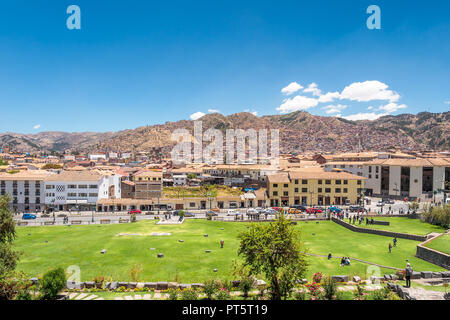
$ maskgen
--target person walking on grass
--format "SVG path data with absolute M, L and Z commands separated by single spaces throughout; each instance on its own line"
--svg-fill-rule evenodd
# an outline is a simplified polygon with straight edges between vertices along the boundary
M 390 254 L 391 252 L 392 246 L 390 242 L 389 243 L 389 247 L 388 245 L 389 251 Z
M 394 247 L 396 247 L 397 239 L 398 238 L 394 237 L 393 242 Z
M 407 263 L 407 266 L 405 270 L 405 275 L 406 287 L 409 288 L 410 288 L 411 284 L 411 278 L 413 271 L 412 267 L 411 267 L 410 263 Z

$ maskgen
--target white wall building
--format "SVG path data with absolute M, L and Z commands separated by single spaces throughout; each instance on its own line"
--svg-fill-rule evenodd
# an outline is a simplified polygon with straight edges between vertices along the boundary
M 34 171 L 24 171 L 14 174 L 0 174 L 0 195 L 3 196 L 9 194 L 11 198 L 10 205 L 10 209 L 15 212 L 36 212 L 44 210 L 45 205 L 44 201 L 45 197 L 44 179 L 52 174 L 45 171 L 32 170 Z
M 174 176 L 173 174 L 173 179 L 174 185 L 182 186 L 186 185 L 187 181 L 187 175 L 183 174 L 175 174 Z
M 110 175 L 101 175 L 96 173 L 92 173 L 88 171 L 65 171 L 63 173 L 49 177 L 45 181 L 45 204 L 49 207 L 53 207 L 59 210 L 95 210 L 98 199 L 117 198 L 121 198 L 121 176 L 116 174 Z

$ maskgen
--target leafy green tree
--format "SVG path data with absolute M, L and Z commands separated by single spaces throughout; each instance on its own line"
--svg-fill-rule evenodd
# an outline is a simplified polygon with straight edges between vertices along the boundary
M 12 243 L 16 237 L 15 224 L 13 219 L 13 215 L 10 210 L 9 205 L 11 199 L 9 195 L 4 195 L 6 196 L 0 197 L 0 276 L 1 276 L 15 269 L 18 258 L 18 253 L 12 250 Z
M 280 214 L 275 221 L 268 223 L 252 225 L 239 235 L 240 243 L 238 254 L 243 257 L 243 265 L 248 266 L 252 275 L 263 274 L 269 283 L 268 290 L 273 300 L 277 300 L 286 299 L 291 296 L 292 292 L 297 280 L 303 278 L 307 269 L 308 263 L 306 259 L 305 251 L 299 238 L 299 234 L 294 228 L 290 221 L 285 218 L 284 214 Z
M 40 279 L 39 283 L 40 287 L 41 298 L 45 300 L 55 300 L 59 292 L 63 290 L 66 285 L 66 276 L 65 272 L 63 268 L 60 267 L 55 269 L 51 270 L 44 274 L 44 276 Z

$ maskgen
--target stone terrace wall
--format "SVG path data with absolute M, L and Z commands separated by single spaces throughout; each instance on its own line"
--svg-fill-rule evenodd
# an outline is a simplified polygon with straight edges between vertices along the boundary
M 417 246 L 416 257 L 420 258 L 427 261 L 440 266 L 448 270 L 450 270 L 450 255 L 427 247 L 425 245 L 431 241 L 443 235 L 444 234 L 442 234 L 425 241 Z
M 350 230 L 356 232 L 372 234 L 390 237 L 392 238 L 394 237 L 411 240 L 420 241 L 424 242 L 427 238 L 426 236 L 422 236 L 402 233 L 399 233 L 388 231 L 372 229 L 358 227 L 341 220 L 334 217 L 332 217 L 331 220 Z

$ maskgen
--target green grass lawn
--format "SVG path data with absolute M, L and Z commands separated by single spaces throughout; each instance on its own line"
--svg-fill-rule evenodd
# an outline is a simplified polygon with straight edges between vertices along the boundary
M 445 234 L 433 240 L 426 244 L 426 247 L 448 254 L 450 254 L 450 234 Z
M 401 233 L 406 233 L 418 235 L 426 235 L 433 232 L 442 233 L 446 231 L 445 228 L 424 222 L 419 219 L 411 219 L 404 217 L 374 217 L 374 221 L 390 221 L 390 226 L 380 225 L 366 225 L 364 219 L 360 226 L 357 221 L 355 226 L 366 228 L 374 229 L 383 230 Z M 345 222 L 348 222 L 348 219 L 344 219 Z
M 210 278 L 230 279 L 233 260 L 237 258 L 238 241 L 237 234 L 246 228 L 246 223 L 225 222 L 187 219 L 183 225 L 156 225 L 155 221 L 146 220 L 135 223 L 125 224 L 81 226 L 18 227 L 18 237 L 15 242 L 16 249 L 23 252 L 18 267 L 30 276 L 37 276 L 54 267 L 60 266 L 65 268 L 75 264 L 81 269 L 81 281 L 90 281 L 97 276 L 104 276 L 108 282 L 111 278 L 117 281 L 130 281 L 129 268 L 135 264 L 142 265 L 142 272 L 138 280 L 143 281 L 175 281 L 181 283 L 202 282 Z M 415 270 L 428 271 L 444 271 L 439 267 L 415 257 L 417 241 L 399 239 L 397 247 L 389 255 L 387 247 L 391 238 L 352 232 L 330 221 L 322 221 L 318 224 L 311 222 L 301 222 L 296 226 L 301 232 L 302 239 L 310 253 L 352 256 L 384 265 L 403 268 L 407 258 Z M 332 259 L 309 257 L 310 264 L 308 278 L 315 272 L 320 271 L 326 274 L 358 274 L 364 278 L 368 265 L 353 260 L 351 266 L 341 267 L 338 259 Z M 139 233 L 148 234 L 154 232 L 170 232 L 171 236 L 118 236 L 119 233 Z M 225 249 L 220 249 L 220 239 L 225 239 Z M 156 258 L 159 252 L 164 253 L 164 258 Z M 391 270 L 381 270 L 381 274 L 394 272 Z M 101 249 L 107 249 L 107 254 L 100 254 Z M 179 243 L 178 239 L 183 239 L 184 243 Z M 212 272 L 215 267 L 219 272 Z M 211 249 L 209 254 L 204 252 Z M 206 232 L 209 236 L 203 237 Z

